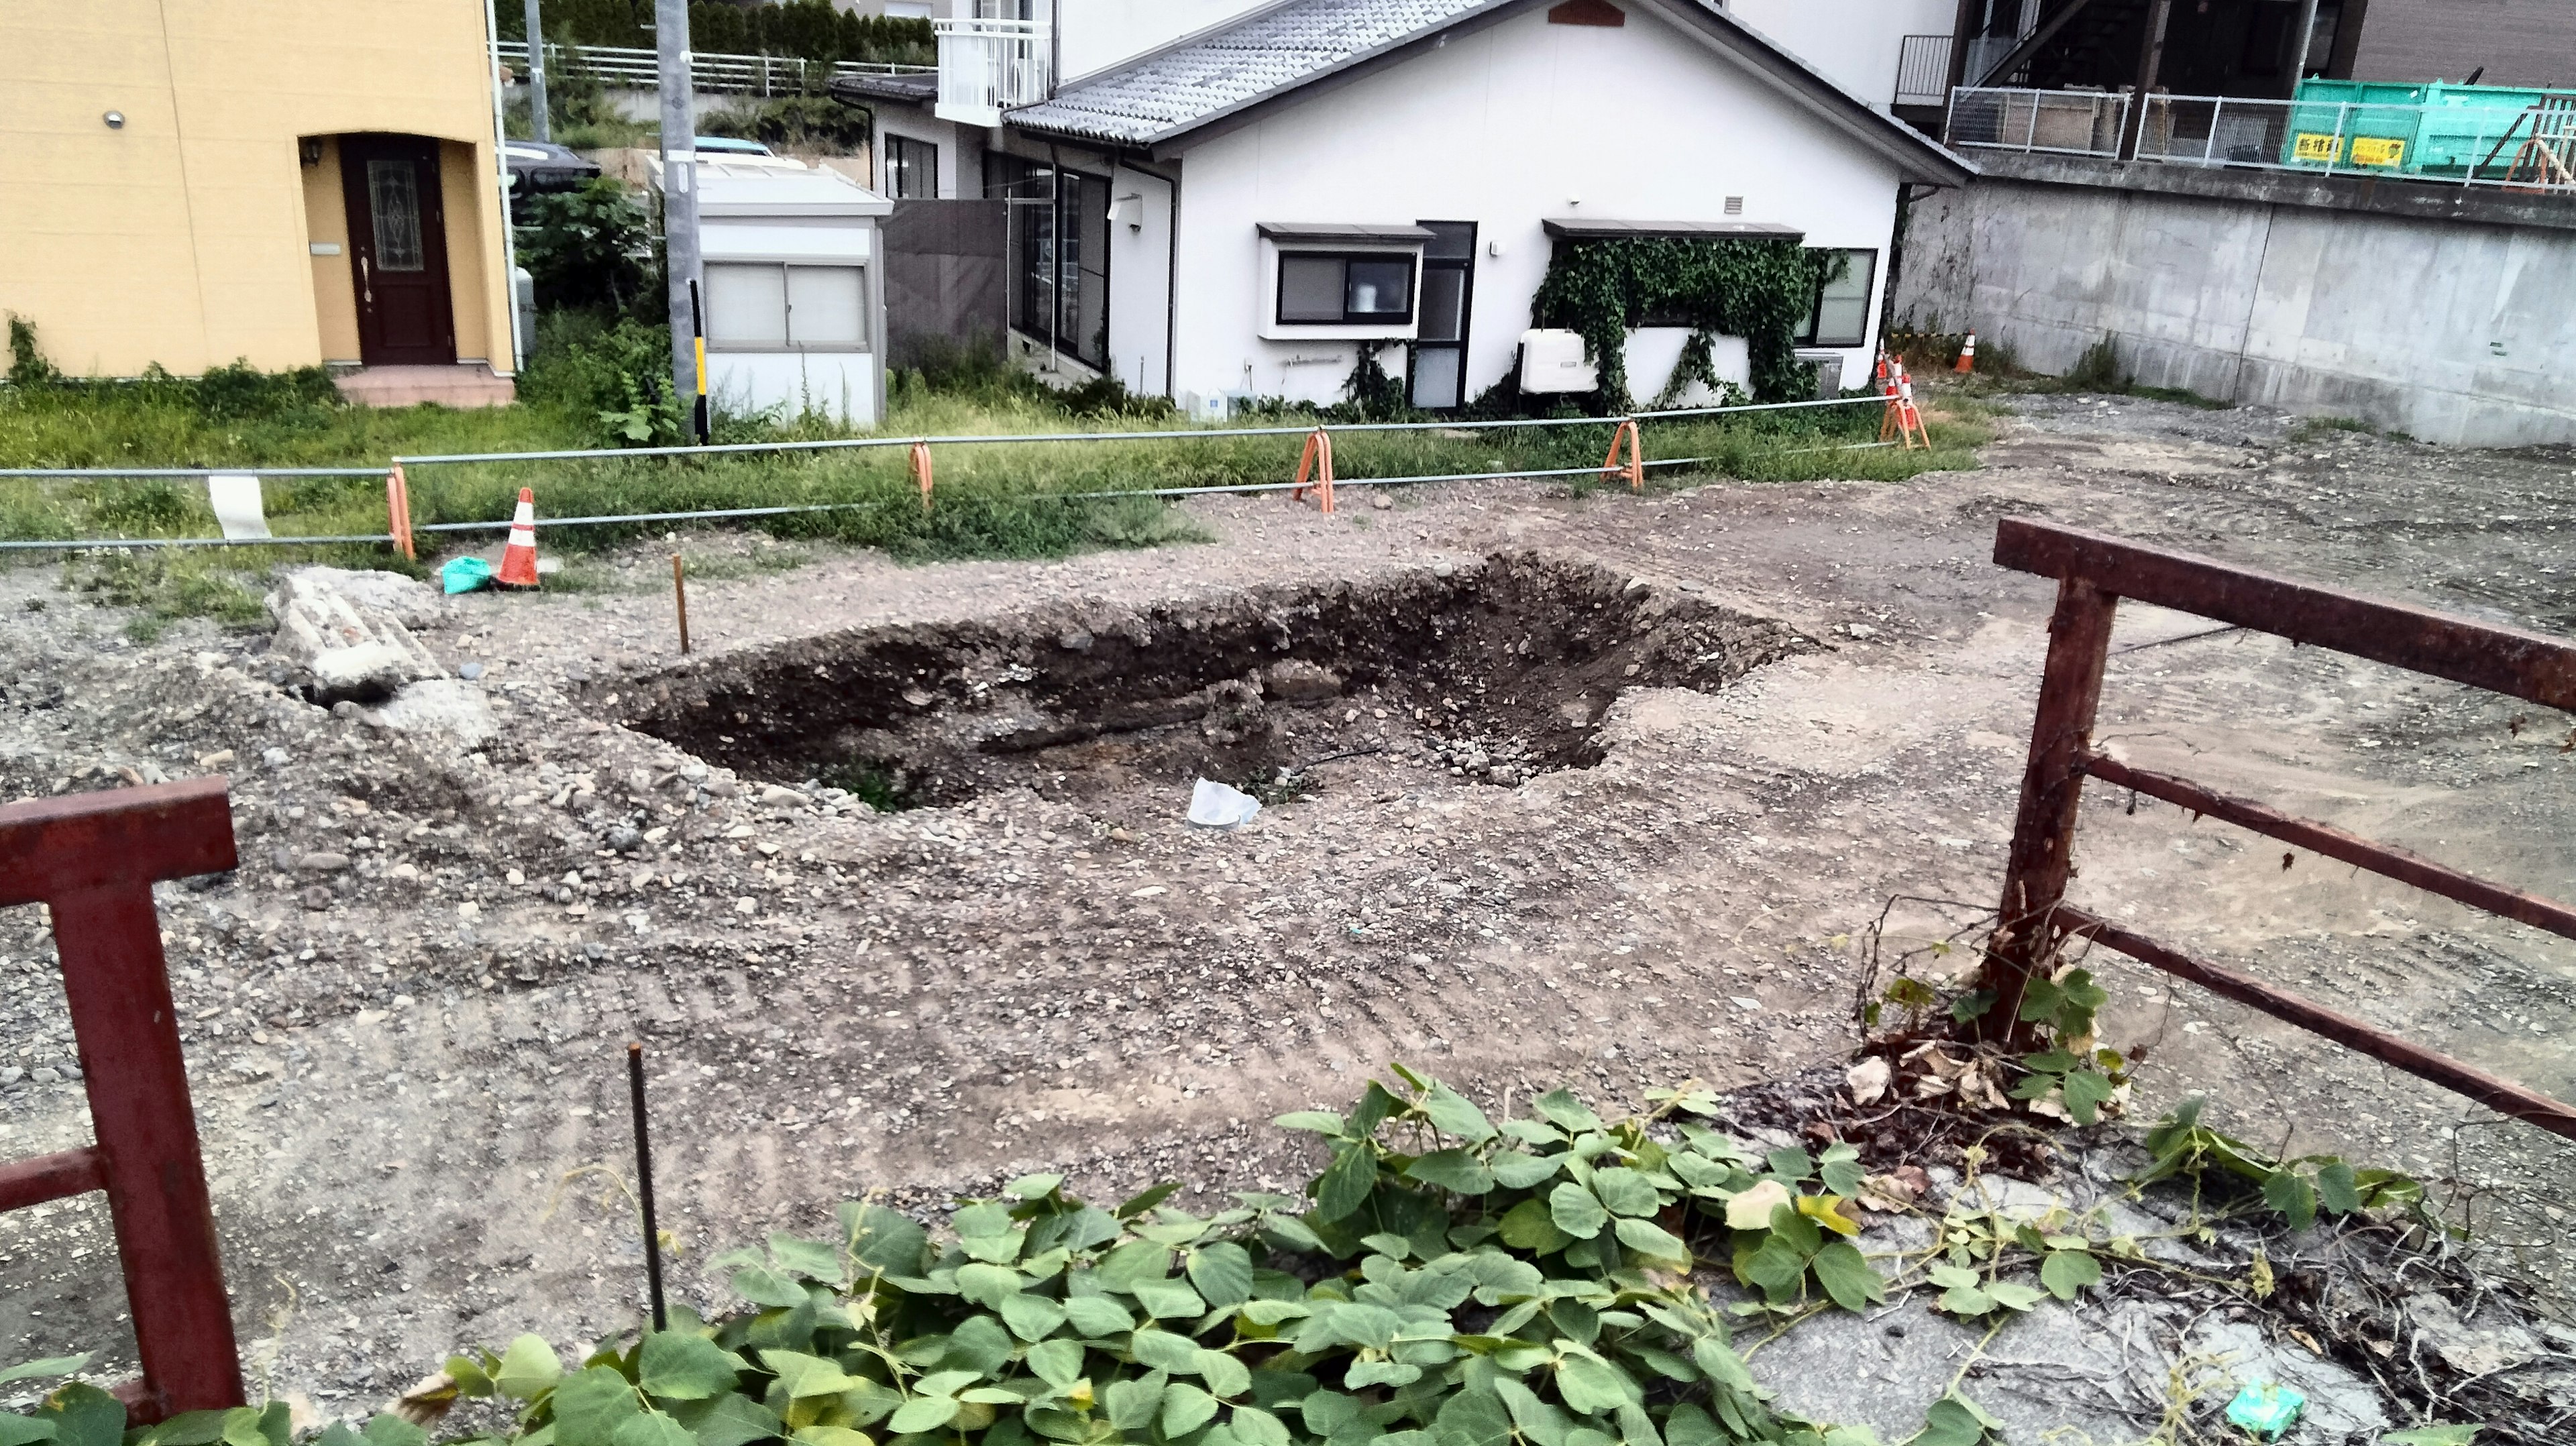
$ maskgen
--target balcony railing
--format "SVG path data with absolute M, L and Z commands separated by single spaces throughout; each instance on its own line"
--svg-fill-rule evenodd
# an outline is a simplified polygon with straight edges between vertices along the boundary
M 939 50 L 939 84 L 935 113 L 942 119 L 988 127 L 1000 126 L 1003 111 L 1047 99 L 1052 86 L 1050 28 L 1044 20 L 958 19 L 934 21 Z
M 2126 94 L 1961 87 L 1952 93 L 1946 137 L 1949 145 L 2032 152 L 2117 157 L 2128 112 Z
M 775 92 L 812 89 L 830 78 L 843 76 L 927 73 L 928 67 L 845 61 L 826 64 L 793 57 L 696 52 L 691 55 L 693 87 L 704 92 L 747 92 L 766 96 Z M 584 76 L 613 87 L 650 89 L 659 85 L 658 53 L 648 48 L 566 45 L 549 42 L 544 50 L 550 76 Z M 494 47 L 498 61 L 524 77 L 527 60 L 526 46 L 522 41 L 500 40 Z

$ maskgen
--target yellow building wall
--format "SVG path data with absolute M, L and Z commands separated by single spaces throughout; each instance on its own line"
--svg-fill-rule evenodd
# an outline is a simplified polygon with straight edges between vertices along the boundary
M 28 316 L 52 360 L 79 375 L 131 375 L 156 362 L 181 375 L 240 358 L 267 369 L 355 358 L 354 301 L 348 298 L 347 257 L 312 257 L 311 241 L 345 240 L 334 146 L 321 167 L 302 166 L 299 139 L 356 132 L 395 132 L 440 140 L 459 356 L 484 356 L 509 373 L 508 301 L 482 0 L 28 0 L 0 5 L 0 309 Z M 102 122 L 109 110 L 125 116 L 121 129 Z
M 322 360 L 355 364 L 361 359 L 356 283 L 353 273 L 337 138 L 322 140 L 318 163 L 303 170 L 303 204 L 309 244 L 339 247 L 335 254 L 309 256 Z

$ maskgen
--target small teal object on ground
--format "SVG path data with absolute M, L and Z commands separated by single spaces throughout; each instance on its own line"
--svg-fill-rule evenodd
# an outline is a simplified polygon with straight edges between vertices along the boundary
M 2256 1382 L 2245 1386 L 2227 1407 L 2226 1416 L 2230 1422 L 2251 1432 L 2262 1442 L 2278 1441 L 2300 1418 L 2307 1403 L 2305 1396 L 2294 1388 L 2269 1382 Z
M 451 595 L 466 593 L 493 586 L 493 567 L 479 557 L 459 557 L 444 564 L 439 572 L 444 593 Z

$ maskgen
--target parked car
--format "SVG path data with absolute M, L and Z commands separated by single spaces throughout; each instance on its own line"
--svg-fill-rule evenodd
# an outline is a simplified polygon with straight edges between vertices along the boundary
M 538 194 L 576 190 L 603 173 L 599 165 L 558 144 L 513 138 L 505 144 L 505 157 L 513 191 L 518 194 Z
M 696 138 L 694 147 L 695 151 L 738 155 L 770 156 L 775 153 L 765 144 L 747 139 L 701 135 Z

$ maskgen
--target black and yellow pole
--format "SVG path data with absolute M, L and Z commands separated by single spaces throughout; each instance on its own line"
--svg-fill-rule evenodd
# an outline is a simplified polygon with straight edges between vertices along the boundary
M 695 391 L 693 421 L 693 433 L 699 445 L 707 445 L 711 439 L 706 348 L 701 300 L 697 280 L 691 279 L 689 286 L 695 369 Z

